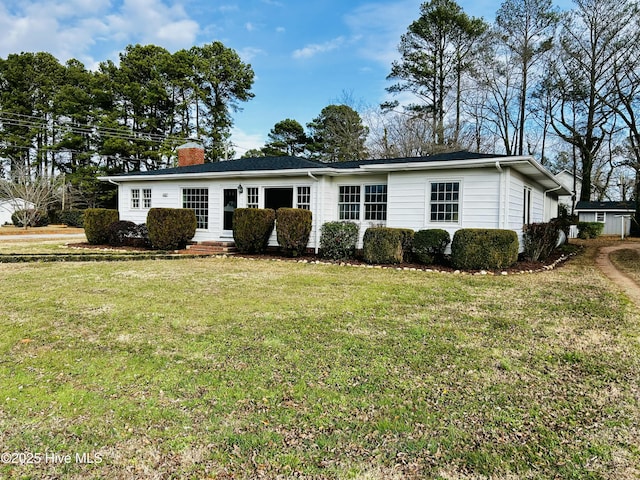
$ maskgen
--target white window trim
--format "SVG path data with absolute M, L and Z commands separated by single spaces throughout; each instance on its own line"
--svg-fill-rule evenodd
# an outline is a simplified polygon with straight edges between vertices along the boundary
M 314 189 L 313 184 L 308 184 L 303 183 L 294 185 L 286 184 L 276 184 L 272 185 L 254 184 L 244 184 L 243 187 L 247 193 L 246 194 L 246 200 L 245 204 L 248 209 L 248 188 L 258 188 L 258 209 L 265 209 L 265 190 L 273 188 L 293 188 L 293 204 L 292 208 L 298 208 L 298 187 L 306 187 L 310 188 L 309 209 L 312 210 L 314 205 Z
M 425 198 L 426 202 L 425 213 L 425 225 L 432 226 L 431 228 L 440 228 L 450 226 L 458 226 L 462 225 L 463 215 L 463 201 L 464 183 L 462 178 L 428 178 L 425 187 Z M 431 183 L 459 183 L 458 212 L 458 220 L 455 222 L 450 222 L 444 221 L 440 222 L 431 220 Z
M 207 189 L 207 216 L 208 214 L 207 223 L 207 228 L 196 228 L 197 231 L 210 231 L 212 226 L 211 215 L 212 210 L 211 206 L 212 198 L 212 190 L 209 186 L 205 185 L 195 185 L 197 186 L 189 185 L 181 185 L 179 187 L 180 195 L 179 200 L 180 208 L 184 208 L 184 189 Z
M 133 210 L 139 210 L 141 207 L 141 189 L 137 187 L 135 188 L 131 188 L 130 191 L 130 208 Z M 137 201 L 137 206 L 134 205 L 134 201 Z M 134 196 L 134 192 L 137 192 L 137 196 Z
M 142 195 L 141 196 L 141 208 L 147 210 L 153 207 L 152 197 L 153 198 L 152 188 L 142 188 L 141 191 Z M 149 192 L 149 198 L 145 197 L 145 192 Z M 148 206 L 144 205 L 148 199 Z
M 604 211 L 596 211 L 595 214 L 595 222 L 600 223 L 606 223 L 606 212 Z M 601 214 L 602 214 L 602 220 L 598 220 L 598 215 Z
M 246 208 L 254 208 L 258 209 L 261 208 L 261 202 L 263 198 L 264 194 L 261 194 L 261 188 L 258 186 L 246 186 L 245 188 L 247 193 L 246 196 Z M 257 203 L 249 203 L 249 197 L 250 199 L 249 190 L 254 189 L 258 192 L 256 192 L 257 199 Z
M 536 222 L 533 218 L 534 191 L 533 187 L 529 185 L 525 184 L 523 187 L 523 194 L 528 191 L 529 195 L 528 198 L 528 202 L 523 197 L 523 226 L 528 225 Z M 529 220 L 527 223 L 527 215 Z M 526 211 L 528 206 L 528 212 Z
M 312 202 L 312 189 L 311 185 L 297 185 L 294 187 L 295 203 L 295 208 L 300 208 L 301 203 L 299 203 L 299 189 L 302 188 L 308 188 L 309 190 L 309 200 L 308 204 L 304 204 L 304 205 L 308 205 L 308 209 L 311 210 Z
M 388 182 L 382 181 L 377 182 L 351 183 L 344 183 L 338 184 L 338 195 L 336 209 L 337 207 L 337 217 L 338 221 L 345 221 L 360 224 L 367 223 L 373 225 L 386 225 L 388 220 L 389 192 Z M 386 215 L 387 219 L 383 220 L 369 219 L 365 219 L 365 191 L 367 186 L 378 186 L 384 184 L 387 188 L 387 206 Z M 359 187 L 360 191 L 359 212 L 358 219 L 340 219 L 340 187 Z

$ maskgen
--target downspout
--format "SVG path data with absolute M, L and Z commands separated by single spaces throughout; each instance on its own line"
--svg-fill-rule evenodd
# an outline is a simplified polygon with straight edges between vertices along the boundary
M 499 201 L 498 224 L 498 228 L 504 228 L 505 220 L 504 220 L 506 212 L 506 202 L 505 195 L 506 183 L 504 177 L 504 171 L 498 160 L 495 163 L 496 170 L 500 173 L 499 178 Z
M 314 219 L 313 218 L 314 224 L 314 250 L 315 254 L 319 254 L 319 249 L 318 234 L 319 228 L 320 216 L 320 214 L 313 215 Z M 310 178 L 318 184 L 320 183 L 318 178 L 313 175 L 310 170 L 306 173 Z M 322 198 L 321 197 L 318 192 L 318 190 L 316 187 L 315 196 L 315 206 L 318 207 L 318 198 Z M 320 208 L 317 208 L 318 213 L 319 212 Z

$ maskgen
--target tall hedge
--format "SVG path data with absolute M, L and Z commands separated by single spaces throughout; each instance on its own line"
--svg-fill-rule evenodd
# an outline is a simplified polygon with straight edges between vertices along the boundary
M 172 250 L 184 248 L 189 240 L 195 235 L 197 223 L 195 212 L 193 209 L 173 208 L 151 208 L 148 213 L 146 223 L 149 234 L 149 239 L 153 248 L 160 250 Z
M 333 260 L 346 260 L 354 258 L 358 240 L 359 226 L 353 222 L 337 221 L 323 223 L 321 228 L 320 249 L 321 257 Z
M 523 231 L 523 249 L 524 257 L 531 261 L 545 260 L 553 252 L 557 245 L 561 228 L 559 222 L 550 222 L 546 223 L 534 223 L 524 226 Z
M 377 264 L 396 264 L 403 262 L 403 242 L 406 237 L 406 233 L 401 229 L 382 227 L 370 227 L 365 232 L 363 240 L 363 257 L 366 262 Z
M 273 231 L 276 215 L 274 209 L 236 208 L 233 214 L 233 233 L 236 246 L 241 253 L 261 253 L 267 250 L 269 238 Z
M 74 209 L 69 210 L 64 210 L 56 212 L 57 217 L 60 222 L 68 226 L 73 227 L 83 228 L 83 222 L 84 210 Z
M 276 212 L 276 231 L 278 244 L 285 254 L 295 257 L 305 252 L 312 227 L 312 214 L 311 210 L 292 208 L 279 208 Z
M 415 232 L 413 242 L 413 254 L 415 259 L 419 262 L 427 265 L 435 262 L 442 261 L 446 247 L 451 241 L 450 235 L 447 230 L 439 229 L 427 229 Z
M 85 209 L 83 218 L 85 234 L 89 244 L 98 245 L 107 244 L 109 239 L 109 226 L 113 223 L 119 221 L 119 214 L 118 210 L 112 209 L 95 208 Z
M 451 259 L 454 267 L 464 269 L 498 269 L 510 267 L 517 262 L 519 247 L 518 237 L 515 231 L 495 229 L 459 229 L 454 235 L 451 247 Z

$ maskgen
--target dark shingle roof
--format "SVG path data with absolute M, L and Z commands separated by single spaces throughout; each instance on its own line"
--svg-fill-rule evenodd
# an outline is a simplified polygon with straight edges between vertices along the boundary
M 388 159 L 380 159 L 364 160 L 345 162 L 339 162 L 328 164 L 332 167 L 340 169 L 345 169 L 356 168 L 367 165 L 384 164 L 409 163 L 422 163 L 448 161 L 471 160 L 477 160 L 493 158 L 500 158 L 507 157 L 503 155 L 475 153 L 466 151 L 456 151 L 458 152 L 443 153 L 420 157 L 404 157 Z
M 386 159 L 380 159 L 327 163 L 290 156 L 272 157 L 257 157 L 202 164 L 139 172 L 124 173 L 116 176 L 148 176 L 197 173 L 212 173 L 258 171 L 297 170 L 329 168 L 342 169 L 353 169 L 362 166 L 380 164 L 417 163 L 449 161 L 472 160 L 507 157 L 503 155 L 473 153 L 464 151 L 445 153 L 421 157 L 409 157 Z
M 576 210 L 632 210 L 636 208 L 634 202 L 628 201 L 578 201 L 575 207 Z
M 127 176 L 135 175 L 144 176 L 198 173 L 221 172 L 259 171 L 274 170 L 307 169 L 324 168 L 326 164 L 296 157 L 288 156 L 278 157 L 244 158 L 241 159 L 202 164 L 148 171 L 127 173 L 120 175 Z

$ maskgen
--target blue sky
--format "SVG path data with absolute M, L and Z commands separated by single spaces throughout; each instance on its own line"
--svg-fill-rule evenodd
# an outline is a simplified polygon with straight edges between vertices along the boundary
M 237 155 L 263 145 L 270 129 L 280 120 L 292 118 L 306 126 L 324 107 L 349 95 L 361 106 L 375 106 L 385 100 L 386 77 L 397 54 L 398 42 L 410 23 L 419 17 L 420 0 L 326 0 L 322 1 L 278 0 L 217 1 L 213 0 L 0 0 L 0 56 L 27 51 L 47 51 L 63 62 L 74 57 L 90 68 L 107 59 L 117 61 L 119 53 L 129 44 L 156 44 L 171 51 L 216 41 L 236 50 L 244 61 L 251 64 L 255 74 L 254 99 L 242 104 L 243 111 L 236 113 L 232 139 Z M 458 1 L 468 15 L 484 17 L 489 23 L 493 21 L 499 2 L 480 0 Z

